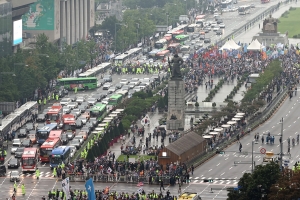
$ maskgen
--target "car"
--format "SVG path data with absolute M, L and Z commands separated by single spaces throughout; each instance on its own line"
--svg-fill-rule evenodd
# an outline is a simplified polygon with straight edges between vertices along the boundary
M 87 101 L 90 106 L 92 106 L 96 104 L 97 103 L 97 99 L 95 98 L 88 98 Z
M 88 133 L 86 131 L 80 130 L 75 137 L 76 139 L 76 136 L 82 136 L 84 141 L 88 138 Z
M 195 39 L 199 37 L 201 35 L 198 33 L 194 33 L 193 35 L 192 33 L 192 38 Z
M 72 95 L 68 95 L 68 98 L 70 98 L 72 102 L 76 102 L 77 98 L 78 97 L 74 94 Z
M 77 113 L 76 114 L 78 118 L 81 114 L 81 110 L 78 108 L 74 109 L 73 108 L 73 113 Z
M 90 112 L 86 112 L 81 115 L 86 118 L 88 122 L 90 118 Z
M 98 88 L 99 87 L 103 86 L 105 84 L 105 80 L 104 79 L 100 79 L 98 82 L 98 86 L 99 84 Z
M 255 8 L 255 4 L 252 3 L 250 6 L 251 8 Z
M 75 138 L 74 136 L 73 141 L 79 141 L 80 143 L 80 145 L 82 145 L 84 141 L 84 137 L 81 135 L 75 135 Z
M 38 124 L 36 128 L 36 130 L 42 129 L 44 126 L 44 124 Z
M 216 30 L 216 35 L 222 35 L 223 33 L 223 31 L 219 30 L 217 32 Z
M 82 105 L 79 105 L 78 108 L 81 112 L 82 113 L 84 113 L 86 110 L 87 109 L 86 106 Z
M 91 122 L 94 128 L 95 127 L 98 125 L 98 121 L 97 118 L 90 118 L 89 122 L 90 120 L 90 124 Z
M 115 92 L 117 88 L 113 86 L 108 89 L 108 93 L 111 94 Z
M 131 82 L 128 84 L 129 88 L 129 89 L 133 89 L 134 88 L 136 84 L 132 82 Z
M 124 84 L 120 83 L 118 83 L 115 85 L 116 89 L 121 89 Z
M 14 153 L 15 153 L 15 158 L 21 158 L 24 152 L 25 147 L 18 147 Z
M 205 38 L 204 43 L 211 43 L 211 39 L 209 38 Z
M 77 119 L 80 120 L 81 120 L 84 126 L 87 122 L 87 118 L 83 116 L 81 116 Z
M 136 86 L 132 89 L 136 91 L 134 92 L 140 92 L 142 89 L 138 86 Z
M 83 125 L 83 123 L 81 119 L 77 119 L 75 123 L 76 124 L 76 128 L 81 128 Z
M 18 159 L 16 158 L 11 158 L 8 162 L 8 166 L 7 164 L 8 168 L 18 168 L 20 165 L 20 163 Z
M 10 181 L 12 182 L 16 182 L 14 181 L 19 182 L 20 180 L 20 175 L 18 171 L 11 171 L 10 174 Z
M 63 98 L 60 102 L 61 105 L 64 106 L 68 105 L 71 101 L 72 103 L 72 99 L 70 98 Z
M 91 98 L 95 98 L 97 102 L 100 102 L 102 99 L 103 98 L 101 94 L 95 94 L 91 96 L 93 97 Z
M 36 119 L 37 122 L 45 122 L 46 118 L 46 115 L 44 114 L 38 114 L 37 118 Z
M 75 146 L 77 150 L 79 150 L 81 146 L 81 144 L 80 140 L 76 139 L 76 140 L 73 139 L 70 143 L 69 145 L 71 146 Z
M 210 30 L 206 27 L 207 28 L 205 28 L 202 30 L 206 33 L 209 33 Z
M 71 110 L 72 109 L 78 108 L 78 103 L 76 102 L 71 102 L 67 104 L 67 108 L 68 106 Z
M 218 19 L 217 22 L 217 24 L 223 23 L 223 20 L 222 19 Z
M 104 90 L 108 90 L 111 86 L 111 84 L 109 83 L 105 83 L 102 88 Z
M 61 134 L 61 141 L 63 145 L 67 145 L 69 141 L 68 135 L 65 133 L 63 134 Z
M 202 40 L 206 39 L 205 38 L 205 35 L 200 35 L 199 39 Z
M 20 139 L 13 139 L 12 143 L 11 152 L 13 155 L 17 149 L 17 148 L 21 147 L 22 143 Z
M 75 154 L 77 150 L 75 146 L 69 146 L 71 151 L 70 155 L 71 159 Z
M 213 28 L 218 25 L 217 24 L 216 22 L 212 22 L 210 26 L 212 28 Z
M 126 79 L 121 79 L 120 83 L 124 85 L 126 85 L 130 82 Z
M 86 123 L 85 127 L 87 127 L 92 131 L 94 128 L 93 122 L 92 124 L 90 121 Z
M 83 101 L 84 103 L 85 99 L 85 98 L 81 96 L 79 97 L 77 97 L 76 101 L 80 106 L 82 103 Z
M 148 87 L 147 83 L 143 83 L 143 81 L 138 87 L 143 90 L 147 88 Z
M 108 104 L 110 98 L 106 97 L 108 98 L 104 98 L 101 102 L 103 104 Z
M 214 32 L 218 31 L 219 29 L 220 31 L 220 27 L 219 26 L 215 26 L 213 29 Z
M 30 140 L 31 140 L 32 144 L 36 144 L 37 141 L 36 138 L 35 130 L 31 131 L 30 132 L 27 136 Z
M 103 76 L 103 80 L 106 82 L 112 82 L 112 76 L 107 74 Z
M 225 28 L 225 24 L 224 23 L 220 23 L 219 26 L 221 28 Z
M 28 131 L 33 130 L 34 130 L 33 123 L 27 123 L 25 126 Z
M 89 135 L 91 132 L 91 127 L 85 126 L 81 128 L 82 131 L 86 131 Z
M 27 138 L 22 141 L 22 146 L 27 147 L 32 147 L 33 145 L 32 140 L 29 138 Z
M 71 111 L 70 107 L 66 106 L 64 106 L 63 109 L 63 113 L 69 114 Z
M 22 128 L 19 130 L 18 137 L 26 137 L 29 131 L 25 128 Z
M 135 83 L 135 85 L 139 85 L 141 81 L 140 80 L 139 78 L 132 78 L 130 82 L 131 83 Z
M 69 130 L 66 134 L 69 140 L 71 140 L 75 137 L 75 133 L 70 131 Z
M 127 91 L 131 88 L 130 87 L 129 85 L 125 85 L 121 88 L 121 90 L 125 90 Z

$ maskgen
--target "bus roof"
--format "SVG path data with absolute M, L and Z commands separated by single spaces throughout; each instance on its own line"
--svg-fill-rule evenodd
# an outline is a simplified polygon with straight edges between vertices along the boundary
M 62 106 L 52 106 L 51 109 L 49 109 L 47 113 L 52 114 L 58 114 L 58 113 L 62 108 Z
M 66 114 L 62 116 L 63 120 L 65 124 L 71 123 L 75 123 L 75 116 L 71 114 Z
M 57 127 L 57 124 L 55 123 L 50 123 L 52 124 L 47 124 L 43 127 L 37 130 L 40 131 L 46 131 L 51 130 Z
M 61 139 L 57 138 L 49 138 L 40 146 L 45 148 L 48 147 L 52 147 Z
M 197 18 L 195 19 L 201 19 L 205 18 L 205 15 L 199 15 L 195 17 Z
M 157 55 L 162 55 L 166 54 L 170 52 L 169 50 L 164 50 L 159 52 L 158 51 Z
M 64 78 L 58 79 L 56 80 L 61 81 L 76 80 L 97 80 L 97 78 L 95 77 L 81 77 L 79 78 Z
M 180 46 L 180 43 L 173 43 L 168 46 L 169 47 L 175 47 Z
M 189 37 L 189 35 L 179 35 L 175 37 L 175 38 L 179 40 L 182 39 Z
M 106 104 L 98 103 L 97 103 L 92 107 L 91 111 L 100 111 L 106 108 Z
M 57 155 L 62 155 L 69 149 L 71 148 L 67 146 L 60 146 L 52 150 L 52 154 Z
M 48 139 L 55 139 L 61 136 L 63 130 L 59 129 L 60 130 L 54 130 L 50 131 L 50 133 L 48 137 Z
M 27 157 L 34 157 L 35 156 L 37 152 L 37 148 L 24 148 L 24 151 L 22 155 L 22 158 Z
M 123 96 L 120 94 L 114 94 L 108 98 L 112 99 L 119 98 Z

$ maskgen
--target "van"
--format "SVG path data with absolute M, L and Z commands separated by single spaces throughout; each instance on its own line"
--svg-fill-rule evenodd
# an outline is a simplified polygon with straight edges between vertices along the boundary
M 185 45 L 181 47 L 180 50 L 183 54 L 190 53 L 190 46 L 187 46 Z
M 106 82 L 112 82 L 112 76 L 108 74 L 106 74 L 105 76 L 104 74 L 103 80 Z

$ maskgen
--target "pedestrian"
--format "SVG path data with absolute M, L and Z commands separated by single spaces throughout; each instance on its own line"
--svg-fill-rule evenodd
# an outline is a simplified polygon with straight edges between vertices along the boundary
M 25 187 L 24 182 L 21 187 L 22 191 L 22 195 L 25 195 L 26 191 L 25 192 Z
M 242 150 L 242 144 L 240 142 L 239 149 L 240 153 Z
M 55 178 L 57 175 L 56 168 L 54 166 L 53 171 L 53 173 L 52 173 Z
M 36 174 L 36 178 L 39 179 L 40 173 L 39 169 L 37 167 L 35 174 Z
M 162 187 L 164 191 L 165 190 L 163 181 L 164 180 L 160 179 L 160 192 Z
M 259 30 L 260 28 L 260 23 L 259 25 Z
M 14 193 L 18 192 L 17 191 L 17 184 L 15 180 L 14 185 Z
M 264 143 L 264 137 L 263 135 L 261 139 L 262 143 L 263 145 Z

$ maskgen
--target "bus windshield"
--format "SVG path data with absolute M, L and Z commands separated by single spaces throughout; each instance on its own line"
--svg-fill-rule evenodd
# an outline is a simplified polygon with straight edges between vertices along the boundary
M 52 149 L 50 150 L 40 148 L 40 156 L 50 156 L 52 151 Z
M 52 156 L 51 159 L 51 164 L 58 164 L 62 163 L 62 160 L 60 155 L 54 155 L 56 156 Z
M 34 165 L 36 161 L 35 162 L 35 158 L 22 158 L 22 165 L 25 166 L 30 166 Z
M 76 125 L 66 124 L 63 125 L 63 130 L 66 130 L 64 131 L 69 130 L 75 131 L 76 129 Z
M 37 132 L 37 137 L 40 139 L 47 139 L 49 134 L 49 132 Z

